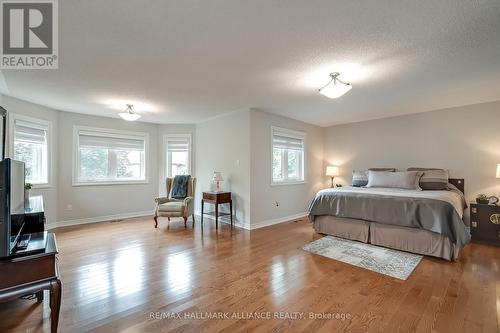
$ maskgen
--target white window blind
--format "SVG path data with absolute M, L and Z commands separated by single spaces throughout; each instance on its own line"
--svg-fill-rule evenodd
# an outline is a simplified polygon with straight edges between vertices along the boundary
M 37 185 L 48 184 L 49 180 L 49 155 L 48 151 L 49 142 L 48 138 L 49 134 L 49 123 L 41 120 L 39 122 L 34 119 L 31 121 L 17 118 L 17 115 L 13 115 L 14 119 L 13 123 L 14 127 L 13 144 L 13 158 L 24 162 L 26 175 L 25 181 Z
M 95 148 L 117 149 L 120 150 L 134 150 L 143 151 L 145 147 L 145 142 L 144 138 L 123 137 L 109 136 L 98 133 L 86 132 L 84 131 L 80 133 L 79 138 L 80 147 Z
M 39 144 L 47 144 L 47 140 L 48 126 L 21 120 L 15 118 L 14 125 L 15 123 L 14 137 L 15 141 L 19 142 Z
M 166 157 L 167 173 L 168 177 L 173 177 L 177 175 L 190 174 L 191 139 L 191 135 L 177 135 L 175 136 L 166 136 Z
M 284 184 L 295 183 L 304 181 L 304 160 L 305 138 L 305 133 L 285 129 L 274 127 L 272 127 L 272 182 L 274 184 Z
M 112 130 L 96 129 L 97 130 L 85 129 L 81 129 L 76 132 L 78 145 L 77 148 L 76 183 L 90 184 L 97 183 L 134 182 L 146 181 L 146 165 L 147 135 L 143 133 L 133 133 L 129 134 Z
M 303 138 L 295 137 L 293 137 L 277 130 L 273 133 L 273 147 L 282 149 L 299 150 L 303 150 L 304 146 L 304 142 Z

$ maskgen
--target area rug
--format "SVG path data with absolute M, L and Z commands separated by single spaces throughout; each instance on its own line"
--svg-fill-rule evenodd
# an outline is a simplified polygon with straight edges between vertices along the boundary
M 344 239 L 331 236 L 326 236 L 302 247 L 303 250 L 366 269 L 403 280 L 407 280 L 424 256 L 405 252 Z

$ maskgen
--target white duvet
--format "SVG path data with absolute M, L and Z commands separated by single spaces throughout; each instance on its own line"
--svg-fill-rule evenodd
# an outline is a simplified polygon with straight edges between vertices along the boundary
M 402 197 L 422 198 L 440 200 L 450 203 L 455 209 L 461 218 L 463 218 L 463 213 L 465 209 L 465 202 L 462 195 L 454 191 L 444 190 L 429 190 L 421 191 L 404 189 L 390 188 L 373 188 L 344 186 L 346 187 L 330 188 L 319 191 L 317 195 L 322 193 L 337 192 L 342 192 L 361 193 L 379 195 Z

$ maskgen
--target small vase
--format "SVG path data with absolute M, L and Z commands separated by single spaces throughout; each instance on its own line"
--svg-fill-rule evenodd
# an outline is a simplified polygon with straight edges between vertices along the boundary
M 29 200 L 30 196 L 30 191 L 31 191 L 30 189 L 26 189 L 24 193 L 24 196 L 25 200 Z

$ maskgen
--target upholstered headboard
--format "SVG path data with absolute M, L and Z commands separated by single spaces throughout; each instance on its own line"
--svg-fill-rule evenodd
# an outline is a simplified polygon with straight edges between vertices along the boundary
M 464 179 L 449 178 L 449 183 L 450 183 L 456 187 L 463 193 L 465 194 L 465 188 Z

